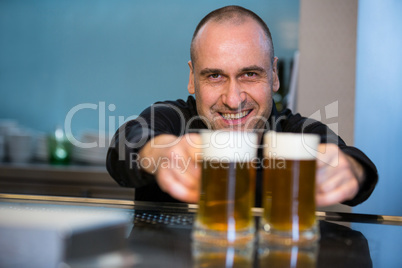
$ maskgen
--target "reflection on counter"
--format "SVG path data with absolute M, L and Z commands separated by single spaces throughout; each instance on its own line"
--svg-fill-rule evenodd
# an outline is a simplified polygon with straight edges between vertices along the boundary
M 268 245 L 260 245 L 259 252 L 259 261 L 260 267 L 295 267 L 312 268 L 316 267 L 317 258 L 318 254 L 318 243 L 315 243 L 310 246 L 306 247 L 298 246 L 290 246 Z
M 321 240 L 307 246 L 286 246 L 263 242 L 257 234 L 253 243 L 220 246 L 210 243 L 201 242 L 191 238 L 192 224 L 194 215 L 181 207 L 172 205 L 164 207 L 155 203 L 153 207 L 135 208 L 134 226 L 129 237 L 130 249 L 142 259 L 138 267 L 227 267 L 242 267 L 297 268 L 304 267 L 308 268 L 353 267 L 373 267 L 368 240 L 358 231 L 342 225 L 320 220 Z M 376 224 L 377 231 L 385 227 L 380 224 Z M 388 240 L 398 243 L 396 238 Z
M 345 226 L 325 221 L 320 221 L 320 230 L 321 234 L 319 255 L 317 262 L 319 267 L 363 267 L 368 268 L 373 267 L 368 242 L 365 236 L 360 232 Z
M 246 244 L 241 246 L 237 245 L 228 246 L 226 247 L 203 242 L 193 241 L 192 246 L 192 251 L 194 266 L 194 268 L 210 267 L 214 268 L 227 267 L 253 267 L 254 251 L 254 247 L 253 243 Z
M 319 248 L 291 247 L 279 247 L 275 245 L 262 243 L 257 234 L 252 247 L 241 246 L 237 247 L 226 246 L 216 249 L 216 245 L 196 243 L 191 237 L 193 220 L 196 211 L 195 207 L 184 204 L 140 202 L 129 203 L 112 201 L 108 204 L 113 206 L 105 206 L 106 203 L 94 203 L 87 199 L 64 203 L 35 198 L 35 203 L 31 203 L 32 199 L 25 199 L 10 197 L 2 197 L 1 201 L 4 207 L 0 207 L 0 216 L 4 216 L 4 212 L 11 209 L 21 212 L 21 216 L 37 221 L 45 220 L 41 217 L 27 215 L 26 211 L 47 212 L 73 209 L 73 218 L 82 215 L 87 218 L 91 213 L 95 216 L 100 213 L 115 212 L 127 216 L 128 224 L 125 228 L 123 241 L 122 230 L 112 237 L 105 237 L 106 232 L 95 236 L 96 242 L 91 242 L 89 248 L 82 248 L 86 241 L 71 249 L 82 256 L 90 250 L 113 246 L 112 242 L 120 242 L 114 244 L 118 248 L 124 241 L 125 245 L 124 251 L 119 254 L 96 255 L 94 260 L 67 261 L 68 267 L 207 267 L 275 267 L 314 267 L 318 268 L 373 267 L 400 267 L 401 261 L 400 244 L 402 217 L 397 217 L 390 221 L 386 222 L 382 219 L 388 216 L 374 215 L 334 213 L 323 214 L 320 223 L 321 240 L 316 244 Z M 8 249 L 19 241 L 14 240 L 0 239 L 0 267 L 11 267 L 2 265 L 1 256 L 9 258 Z M 54 230 L 54 221 L 61 220 L 57 218 L 44 221 L 42 226 L 48 231 Z M 50 252 L 38 248 L 38 251 L 49 255 L 34 255 L 32 251 L 27 251 L 36 263 L 41 256 L 49 257 Z M 328 221 L 333 220 L 342 223 L 352 221 L 354 227 L 350 228 Z M 26 221 L 18 221 L 21 225 L 30 226 L 32 220 Z M 2 223 L 9 222 L 9 217 L 0 217 Z M 14 232 L 12 233 L 27 239 L 24 233 Z M 261 214 L 254 210 L 257 223 Z M 78 233 L 72 232 L 73 237 L 80 237 Z M 22 258 L 14 259 L 12 261 L 25 260 Z M 367 231 L 366 235 L 361 234 L 363 230 Z M 46 241 L 44 236 L 41 241 Z M 107 220 L 111 218 L 105 215 Z M 83 223 L 88 224 L 87 219 Z
M 192 251 L 194 267 L 259 267 L 282 268 L 291 268 L 340 267 L 364 267 L 366 268 L 373 267 L 367 239 L 358 231 L 352 229 L 341 225 L 325 221 L 320 221 L 320 228 L 322 235 L 320 241 L 304 245 L 282 245 L 266 241 L 258 237 L 254 245 L 219 246 L 208 243 L 202 243 L 192 240 Z

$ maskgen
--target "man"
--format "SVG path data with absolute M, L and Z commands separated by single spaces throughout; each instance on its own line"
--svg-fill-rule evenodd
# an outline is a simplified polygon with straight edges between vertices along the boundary
M 189 94 L 195 94 L 195 100 L 191 95 L 186 102 L 182 100 L 160 102 L 148 108 L 135 120 L 129 122 L 121 127 L 115 136 L 107 157 L 107 168 L 112 177 L 122 186 L 136 187 L 136 200 L 197 202 L 199 193 L 200 171 L 196 157 L 199 150 L 194 144 L 199 143 L 199 136 L 193 130 L 199 129 L 270 130 L 302 133 L 316 133 L 321 135 L 321 144 L 319 150 L 324 153 L 318 162 L 316 202 L 318 206 L 332 205 L 341 202 L 351 205 L 356 205 L 366 200 L 373 190 L 378 179 L 377 171 L 373 163 L 360 150 L 348 146 L 322 123 L 310 121 L 288 110 L 278 116 L 271 95 L 279 89 L 277 64 L 270 32 L 265 23 L 253 12 L 238 6 L 229 6 L 211 12 L 198 25 L 194 33 L 191 45 L 191 59 L 188 63 L 190 70 L 188 88 Z M 257 176 L 257 193 L 256 204 L 259 205 L 261 182 L 261 168 Z

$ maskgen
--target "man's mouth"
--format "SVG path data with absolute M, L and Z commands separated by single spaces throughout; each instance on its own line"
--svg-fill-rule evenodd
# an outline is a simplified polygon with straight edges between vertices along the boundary
M 243 118 L 247 116 L 252 110 L 246 110 L 248 111 L 244 111 L 237 113 L 220 113 L 221 116 L 226 120 L 238 120 Z

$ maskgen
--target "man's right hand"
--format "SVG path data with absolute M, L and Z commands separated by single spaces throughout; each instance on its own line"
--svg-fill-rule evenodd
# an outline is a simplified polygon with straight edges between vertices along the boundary
M 201 137 L 197 134 L 193 133 L 178 137 L 167 134 L 163 134 L 156 137 L 148 142 L 139 153 L 139 161 L 141 168 L 147 172 L 155 175 L 158 184 L 161 189 L 173 197 L 184 202 L 193 203 L 198 202 L 201 176 L 201 168 L 199 165 L 199 160 L 196 155 L 202 152 L 196 145 L 201 144 Z

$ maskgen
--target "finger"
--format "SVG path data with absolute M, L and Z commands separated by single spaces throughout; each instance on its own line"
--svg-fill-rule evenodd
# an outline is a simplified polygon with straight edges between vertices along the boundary
M 168 173 L 175 173 L 174 177 L 175 176 L 179 176 L 188 173 L 191 166 L 192 158 L 187 149 L 185 144 L 178 144 L 180 145 L 170 148 L 166 155 L 158 164 L 158 168 L 159 172 Z M 182 182 L 186 184 L 185 180 Z M 188 185 L 191 186 L 191 183 Z
M 180 173 L 175 174 L 178 181 L 186 187 L 192 190 L 198 190 L 199 188 L 201 173 L 200 171 L 196 170 L 190 172 L 184 173 L 178 172 Z
M 194 163 L 194 158 L 190 157 L 178 157 L 170 161 L 171 165 L 169 172 L 173 174 L 174 178 L 178 180 L 181 183 L 188 188 L 195 190 L 199 189 L 199 179 L 201 174 L 200 169 L 195 161 Z
M 340 151 L 339 147 L 334 144 L 320 144 L 318 149 L 317 160 L 317 167 L 320 168 L 327 166 L 335 167 L 338 163 L 338 159 Z
M 350 180 L 346 183 L 342 184 L 338 187 L 333 190 L 329 191 L 330 192 L 318 193 L 316 195 L 316 205 L 319 206 L 327 206 L 336 204 L 352 198 L 357 192 L 357 181 L 353 180 Z
M 201 176 L 201 168 L 198 163 L 197 163 L 193 161 L 186 163 L 186 166 L 182 172 L 178 175 L 178 179 L 184 184 L 188 187 L 192 189 L 198 190 L 200 182 Z
M 332 167 L 328 165 L 324 165 L 326 166 L 318 167 L 317 166 L 316 177 L 316 183 L 317 185 L 321 185 L 323 184 L 331 178 L 339 176 L 340 170 Z M 342 171 L 343 173 L 343 170 Z
M 189 146 L 189 148 L 195 152 L 201 151 L 202 140 L 200 134 L 196 133 L 191 133 L 184 135 L 185 141 Z
M 348 177 L 344 174 L 337 174 L 329 175 L 329 174 L 324 177 L 326 177 L 325 179 L 321 179 L 319 183 L 318 182 L 316 186 L 318 192 L 321 193 L 329 192 L 339 187 L 348 181 Z
M 337 150 L 331 153 L 332 156 L 326 159 L 327 163 L 320 161 L 317 162 L 317 171 L 316 175 L 317 180 L 317 184 L 321 185 L 329 181 L 329 178 L 341 178 L 342 176 L 345 178 L 354 177 L 354 173 L 352 175 L 349 163 L 345 155 L 341 153 Z M 318 163 L 319 162 L 322 164 L 318 165 Z M 334 181 L 331 182 L 334 183 Z
M 173 172 L 160 172 L 157 179 L 159 185 L 162 190 L 172 196 L 172 197 L 184 202 L 188 202 L 193 203 L 197 202 L 199 197 L 199 191 L 197 190 L 191 189 L 182 184 L 181 182 L 182 181 L 177 179 Z
M 196 145 L 199 144 L 201 139 L 199 134 L 191 133 L 193 134 L 187 134 L 183 140 L 183 144 L 177 149 L 176 154 L 176 158 L 174 162 L 176 165 L 177 171 L 176 178 L 182 182 L 186 186 L 191 189 L 198 190 L 199 186 L 199 182 L 201 175 L 201 170 L 199 165 L 200 161 L 198 153 L 202 150 Z

